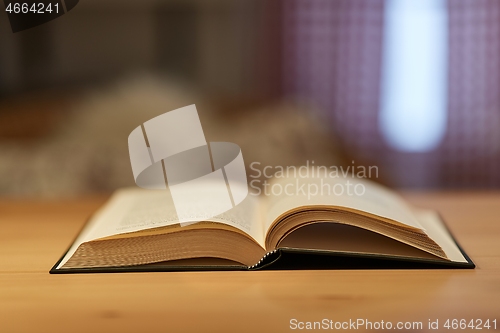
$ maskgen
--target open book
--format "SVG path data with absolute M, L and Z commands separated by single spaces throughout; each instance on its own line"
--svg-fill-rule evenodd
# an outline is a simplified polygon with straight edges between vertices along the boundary
M 244 201 L 232 209 L 206 221 L 194 223 L 179 223 L 168 191 L 130 188 L 117 191 L 105 205 L 91 218 L 67 252 L 53 268 L 50 273 L 129 271 L 237 269 L 252 270 L 256 269 L 375 268 L 474 268 L 474 264 L 459 247 L 436 212 L 411 207 L 393 192 L 370 181 L 352 178 L 319 178 L 299 179 L 306 189 L 337 189 L 336 193 L 310 193 L 301 189 L 290 190 L 300 182 L 296 179 L 283 178 L 273 180 L 273 188 L 278 195 L 262 196 L 249 195 Z M 339 186 L 351 186 L 351 190 L 338 191 Z

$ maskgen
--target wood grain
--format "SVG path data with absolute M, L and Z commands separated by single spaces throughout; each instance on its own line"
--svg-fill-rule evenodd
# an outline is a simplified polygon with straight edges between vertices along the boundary
M 419 206 L 434 208 L 440 212 L 461 244 L 477 265 L 476 270 L 418 270 L 234 272 L 137 273 L 113 274 L 48 275 L 48 271 L 70 244 L 91 213 L 105 201 L 105 197 L 86 198 L 61 202 L 0 200 L 0 332 L 279 332 L 290 331 L 290 319 L 295 318 L 301 321 L 319 321 L 326 318 L 338 321 L 361 318 L 373 321 L 422 321 L 426 332 L 428 320 L 488 318 L 500 320 L 500 192 L 442 193 L 404 193 L 405 197 Z

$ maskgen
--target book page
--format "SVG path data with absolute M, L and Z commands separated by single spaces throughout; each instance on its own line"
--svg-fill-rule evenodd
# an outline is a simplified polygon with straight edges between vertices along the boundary
M 411 228 L 425 230 L 419 222 L 408 205 L 395 193 L 373 182 L 363 179 L 348 177 L 331 178 L 327 177 L 312 177 L 308 178 L 288 177 L 273 180 L 270 185 L 270 191 L 271 195 L 267 197 L 267 212 L 265 224 L 266 233 L 277 217 L 292 209 L 322 205 L 344 208 L 365 212 L 382 217 Z
M 415 209 L 414 212 L 418 219 L 420 223 L 426 230 L 426 232 L 430 238 L 436 242 L 443 250 L 448 258 L 452 261 L 457 262 L 467 263 L 467 261 L 460 250 L 450 234 L 444 225 L 441 219 L 438 214 L 434 211 L 430 210 L 419 209 Z
M 74 253 L 82 243 L 111 236 L 172 225 L 178 225 L 181 229 L 169 190 L 148 190 L 131 188 L 117 191 L 102 208 L 97 211 L 82 231 L 58 267 L 62 266 Z M 222 223 L 237 228 L 252 237 L 259 245 L 264 246 L 264 233 L 260 215 L 260 209 L 259 202 L 256 197 L 249 196 L 235 207 L 217 216 L 204 220 L 206 221 Z
M 349 225 L 338 223 L 315 223 L 300 228 L 289 234 L 279 243 L 278 247 L 285 247 L 301 249 L 308 249 L 334 251 L 357 253 L 363 253 L 420 258 L 435 259 L 442 259 L 412 246 L 375 232 Z

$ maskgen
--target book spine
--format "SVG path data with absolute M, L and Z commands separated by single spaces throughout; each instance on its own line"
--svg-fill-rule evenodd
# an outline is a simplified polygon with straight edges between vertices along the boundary
M 257 270 L 269 265 L 275 261 L 280 257 L 280 252 L 277 248 L 275 250 L 268 252 L 255 264 L 251 266 L 248 266 L 248 270 Z

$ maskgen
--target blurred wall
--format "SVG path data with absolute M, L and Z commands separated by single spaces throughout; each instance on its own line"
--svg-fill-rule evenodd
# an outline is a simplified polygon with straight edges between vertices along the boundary
M 214 0 L 209 2 L 199 0 L 95 1 L 81 1 L 77 9 L 56 20 L 35 28 L 13 34 L 6 20 L 0 22 L 0 94 L 4 95 L 33 90 L 76 86 L 103 81 L 135 72 L 148 71 L 163 75 L 170 80 L 177 80 L 212 94 L 236 96 L 245 95 L 260 97 L 278 91 L 280 83 L 279 73 L 270 75 L 279 68 L 277 64 L 280 47 L 276 42 L 273 14 L 277 12 L 265 10 L 276 5 L 265 1 L 249 1 Z

